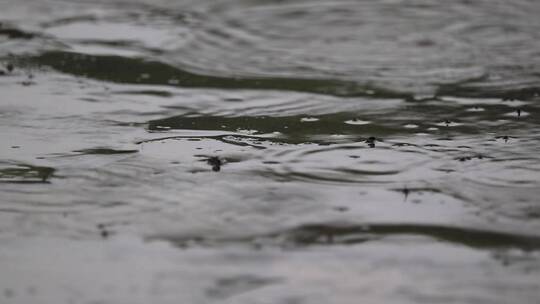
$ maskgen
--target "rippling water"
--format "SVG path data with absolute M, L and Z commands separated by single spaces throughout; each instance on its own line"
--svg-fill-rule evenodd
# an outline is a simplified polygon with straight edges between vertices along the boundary
M 540 5 L 537 0 L 385 1 L 310 0 L 278 1 L 250 0 L 189 1 L 149 0 L 3 0 L 0 4 L 0 212 L 0 298 L 2 303 L 521 303 L 540 302 L 540 122 Z

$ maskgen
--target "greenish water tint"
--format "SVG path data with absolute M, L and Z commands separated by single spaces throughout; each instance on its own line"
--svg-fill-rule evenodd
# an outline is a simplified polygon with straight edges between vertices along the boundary
M 3 0 L 0 7 L 0 303 L 356 303 L 360 300 L 369 303 L 538 303 L 540 283 L 540 123 L 540 25 L 538 1 L 355 1 L 298 0 L 288 1 L 231 0 L 205 1 L 133 0 L 129 1 Z
M 54 168 L 46 167 L 35 166 L 22 164 L 2 164 L 2 168 L 0 168 L 0 182 L 15 183 L 46 183 L 53 174 L 55 170 Z
M 521 248 L 525 250 L 537 250 L 540 246 L 540 239 L 536 236 L 527 236 L 470 229 L 464 229 L 460 227 L 398 224 L 392 225 L 377 224 L 371 225 L 367 223 L 360 225 L 348 225 L 344 223 L 338 224 L 308 224 L 285 231 L 264 236 L 247 237 L 232 239 L 207 239 L 199 237 L 176 239 L 172 237 L 167 239 L 181 247 L 196 244 L 200 246 L 217 246 L 228 243 L 245 244 L 253 247 L 270 246 L 281 246 L 285 248 L 293 248 L 309 246 L 355 245 L 370 241 L 379 241 L 386 236 L 407 235 L 426 236 L 442 241 L 454 243 L 474 248 Z
M 191 73 L 160 62 L 154 62 L 143 59 L 114 56 L 93 56 L 79 53 L 61 52 L 48 52 L 30 60 L 30 62 L 39 66 L 50 67 L 58 71 L 78 76 L 119 83 L 126 83 L 146 85 L 171 85 L 189 88 L 243 89 L 262 90 L 284 90 L 332 95 L 345 97 L 362 96 L 369 96 L 385 98 L 412 98 L 411 94 L 393 92 L 387 89 L 381 89 L 373 87 L 360 85 L 354 82 L 329 79 L 276 78 L 267 78 L 257 77 L 247 78 L 239 76 L 221 77 Z M 109 69 L 102 69 L 105 65 Z

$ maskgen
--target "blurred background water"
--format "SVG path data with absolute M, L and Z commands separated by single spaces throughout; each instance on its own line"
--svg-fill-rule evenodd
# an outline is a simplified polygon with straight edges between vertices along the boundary
M 540 299 L 540 121 L 540 3 L 535 0 L 403 1 L 292 0 L 288 1 L 240 0 L 193 1 L 187 0 L 1 0 L 0 7 L 0 303 L 539 303 Z

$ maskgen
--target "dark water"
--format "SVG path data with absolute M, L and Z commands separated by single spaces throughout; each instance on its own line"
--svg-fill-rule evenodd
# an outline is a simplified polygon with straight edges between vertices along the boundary
M 0 9 L 0 303 L 511 303 L 540 303 L 540 18 L 540 2 L 534 0 L 386 1 L 282 1 L 244 0 L 197 1 L 1 0 Z

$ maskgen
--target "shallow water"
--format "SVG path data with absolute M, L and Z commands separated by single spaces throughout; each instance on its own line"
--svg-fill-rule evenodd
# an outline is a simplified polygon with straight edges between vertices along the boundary
M 540 5 L 535 0 L 503 1 L 344 1 L 281 1 L 245 0 L 195 1 L 3 0 L 0 7 L 0 303 L 538 303 L 540 299 L 540 121 Z

